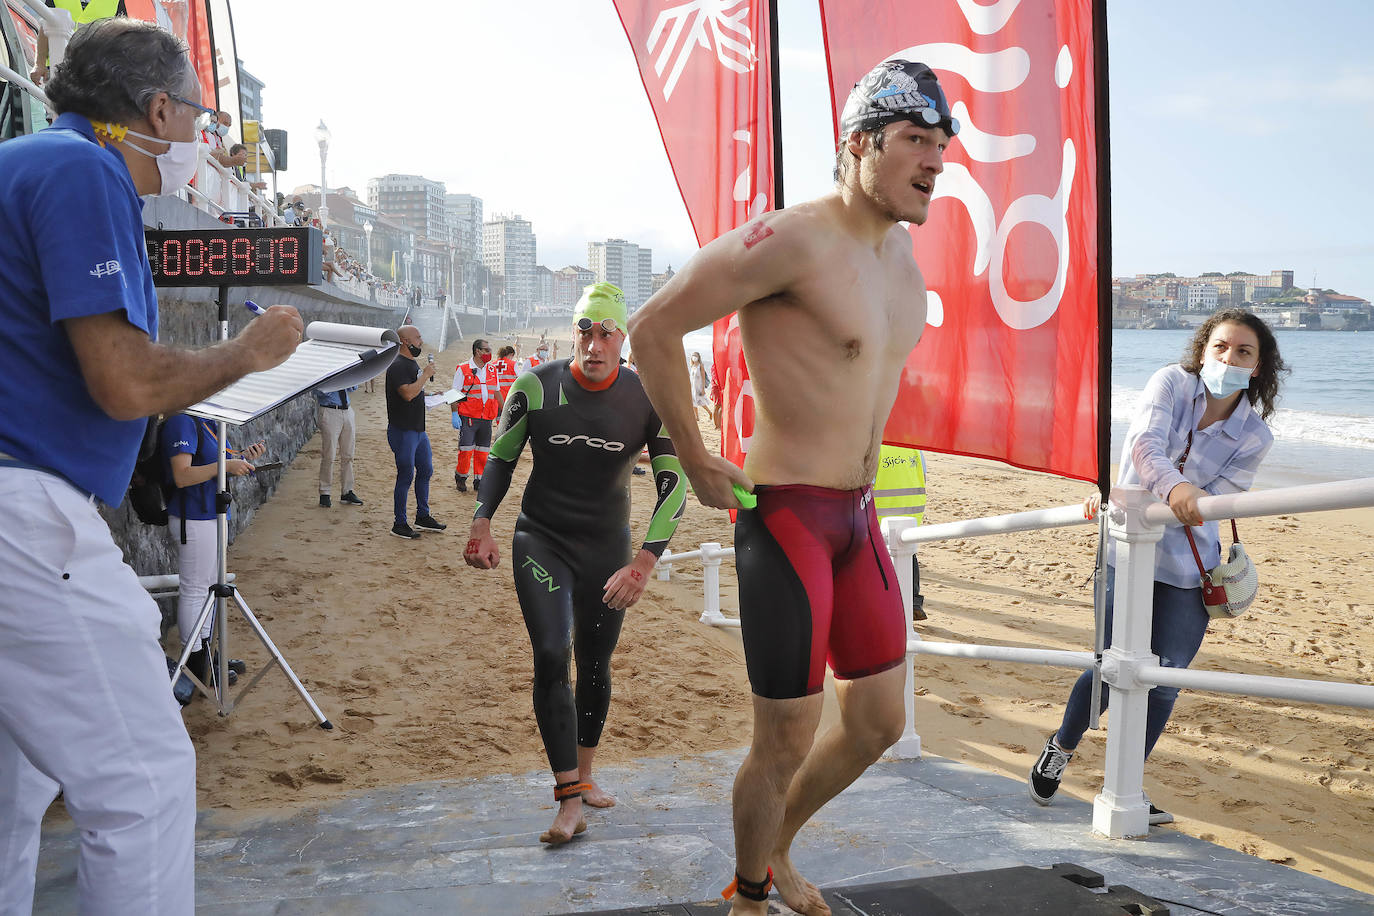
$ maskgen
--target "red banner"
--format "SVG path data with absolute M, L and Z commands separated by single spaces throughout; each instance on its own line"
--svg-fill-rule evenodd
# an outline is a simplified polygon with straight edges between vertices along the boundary
M 190 0 L 180 3 L 164 3 L 157 0 L 125 0 L 125 8 L 130 17 L 156 23 L 187 43 L 190 59 L 199 77 L 201 88 L 201 97 L 198 101 L 207 106 L 222 108 L 225 104 L 219 99 L 216 82 L 214 56 L 210 34 L 210 18 L 204 0 Z M 232 112 L 237 119 L 237 98 L 231 103 L 235 106 Z
M 877 63 L 895 57 L 923 62 L 935 70 L 962 130 L 948 149 L 926 225 L 912 228 L 914 252 L 929 291 L 929 320 L 921 341 L 908 360 L 899 394 L 883 436 L 890 443 L 1001 460 L 1020 467 L 1096 482 L 1098 422 L 1097 209 L 1092 4 L 1086 0 L 1004 0 L 991 4 L 952 0 L 894 3 L 887 0 L 820 0 L 835 119 L 854 83 Z
M 774 207 L 770 32 L 767 0 L 614 0 L 632 49 L 699 246 Z M 752 424 L 747 374 L 732 317 L 716 322 L 713 352 L 716 365 L 724 369 L 727 427 L 723 445 L 726 456 L 741 464 Z

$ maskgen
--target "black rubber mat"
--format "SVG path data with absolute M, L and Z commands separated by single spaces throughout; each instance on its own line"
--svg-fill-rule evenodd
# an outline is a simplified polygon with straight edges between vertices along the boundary
M 1169 908 L 1128 887 L 1116 885 L 1107 888 L 1101 874 L 1069 863 L 1060 863 L 1046 869 L 1026 866 L 824 890 L 824 895 L 835 916 L 1169 916 Z M 730 909 L 726 900 L 599 912 L 585 916 L 724 916 Z M 769 912 L 782 913 L 775 894 Z

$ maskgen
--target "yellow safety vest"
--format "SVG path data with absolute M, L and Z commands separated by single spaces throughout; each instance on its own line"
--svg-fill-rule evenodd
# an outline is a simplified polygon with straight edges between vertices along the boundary
M 875 508 L 879 519 L 895 516 L 915 517 L 919 525 L 923 518 L 926 502 L 925 471 L 923 457 L 919 450 L 882 444 L 880 451 L 879 465 L 873 492 Z
M 79 0 L 54 0 L 54 5 L 71 13 L 75 24 L 79 25 L 103 19 L 114 17 L 117 13 L 121 12 L 122 0 L 92 0 L 84 6 Z

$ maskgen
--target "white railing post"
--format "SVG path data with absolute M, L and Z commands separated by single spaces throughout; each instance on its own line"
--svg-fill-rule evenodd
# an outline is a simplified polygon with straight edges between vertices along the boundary
M 903 541 L 902 532 L 916 528 L 918 524 L 914 517 L 889 517 L 880 522 L 896 571 L 898 586 L 906 616 L 907 625 L 910 629 L 905 662 L 906 669 L 904 701 L 905 723 L 902 736 L 885 754 L 889 759 L 913 759 L 921 757 L 921 740 L 915 728 L 915 703 L 914 698 L 916 653 L 914 647 L 919 638 L 915 631 L 912 615 L 913 591 L 912 558 L 916 551 L 916 543 Z
M 1103 790 L 1094 800 L 1092 829 L 1114 839 L 1148 835 L 1148 806 L 1142 791 L 1149 684 L 1142 683 L 1136 675 L 1140 667 L 1157 665 L 1159 659 L 1151 653 L 1155 551 L 1164 529 L 1145 520 L 1145 509 L 1157 501 L 1149 491 L 1137 486 L 1117 486 L 1110 495 L 1108 531 L 1117 546 L 1112 643 L 1103 658 L 1103 679 L 1109 686 L 1110 711 Z
M 703 568 L 703 612 L 699 622 L 710 625 L 718 625 L 726 619 L 720 609 L 720 569 L 722 561 L 719 543 L 703 543 L 700 549 Z
M 48 46 L 48 67 L 55 66 L 63 61 L 68 43 L 75 30 L 75 22 L 71 12 L 60 7 L 49 7 L 44 3 L 29 0 L 27 4 L 39 17 L 42 21 L 40 28 L 47 38 Z M 39 61 L 40 67 L 45 62 Z
M 671 577 L 672 561 L 672 553 L 670 549 L 666 549 L 655 565 L 655 574 L 657 579 L 661 581 L 669 581 Z

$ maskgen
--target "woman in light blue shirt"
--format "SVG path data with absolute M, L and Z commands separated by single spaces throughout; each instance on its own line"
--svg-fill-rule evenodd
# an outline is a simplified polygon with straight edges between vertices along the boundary
M 1216 312 L 1195 333 L 1180 362 L 1162 368 L 1151 377 L 1139 402 L 1124 443 L 1118 483 L 1141 485 L 1169 504 L 1178 520 L 1192 529 L 1202 563 L 1209 569 L 1221 562 L 1218 522 L 1201 520 L 1196 503 L 1200 497 L 1247 491 L 1274 438 L 1264 420 L 1274 412 L 1280 374 L 1287 372 L 1271 330 L 1259 317 L 1239 308 Z M 1151 650 L 1165 667 L 1188 668 L 1200 647 L 1210 619 L 1203 603 L 1199 571 L 1183 527 L 1166 528 L 1156 548 Z M 1050 737 L 1029 776 L 1031 799 L 1049 805 L 1090 719 L 1091 672 L 1084 672 L 1074 685 L 1058 731 Z M 1177 687 L 1156 686 L 1149 691 L 1145 751 L 1147 758 L 1168 721 L 1178 694 Z M 1108 552 L 1105 641 L 1110 645 L 1114 586 L 1114 553 Z M 1172 815 L 1150 805 L 1150 824 L 1171 823 Z M 1099 497 L 1095 494 L 1087 501 L 1090 517 L 1097 513 Z M 1105 710 L 1108 696 L 1104 689 L 1100 702 Z

